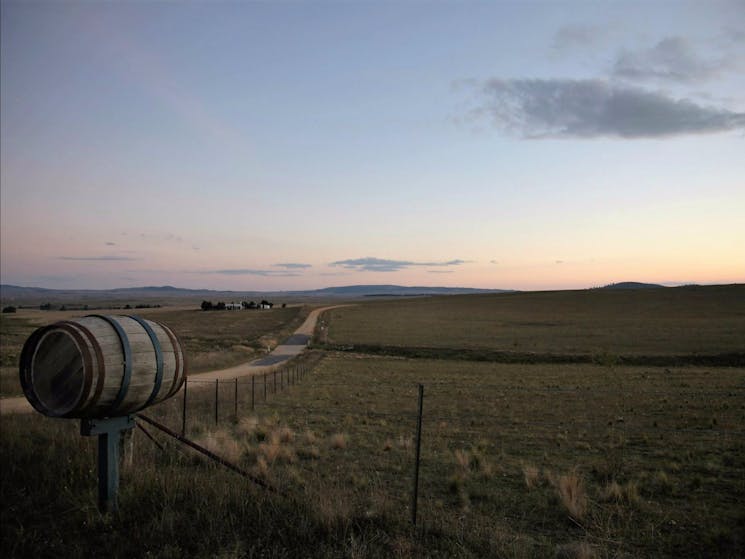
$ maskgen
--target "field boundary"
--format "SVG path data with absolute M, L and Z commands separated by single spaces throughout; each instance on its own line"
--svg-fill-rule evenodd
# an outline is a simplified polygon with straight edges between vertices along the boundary
M 477 361 L 514 364 L 593 364 L 606 365 L 672 367 L 686 366 L 741 367 L 745 366 L 745 352 L 735 352 L 718 354 L 662 355 L 618 355 L 607 353 L 585 354 L 543 353 L 520 352 L 484 349 L 470 349 L 392 346 L 369 344 L 335 344 L 313 343 L 310 348 L 331 352 L 354 353 L 393 357 L 424 359 L 468 361 Z

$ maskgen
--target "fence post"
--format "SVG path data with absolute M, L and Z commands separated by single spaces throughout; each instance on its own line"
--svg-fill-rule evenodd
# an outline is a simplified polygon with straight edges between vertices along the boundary
M 265 403 L 267 399 L 267 373 L 264 373 L 263 384 L 264 398 Z
M 219 393 L 218 395 L 219 387 L 219 379 L 215 379 L 216 382 L 215 387 L 215 423 L 217 426 L 218 422 L 218 411 Z
M 416 435 L 416 448 L 415 469 L 412 495 L 411 516 L 412 525 L 416 526 L 417 518 L 418 490 L 419 478 L 420 458 L 421 434 L 424 386 L 419 383 L 418 392 L 418 413 Z
M 255 375 L 251 375 L 251 410 L 254 411 L 255 407 Z
M 182 412 L 182 436 L 185 436 L 186 426 L 187 404 L 187 394 L 188 378 L 185 378 L 184 383 L 183 395 Z
M 234 413 L 235 419 L 237 422 L 238 418 L 238 379 L 237 377 L 233 380 L 235 380 L 234 393 Z
M 274 388 L 274 394 L 278 393 L 277 392 L 277 371 L 275 370 L 273 374 Z

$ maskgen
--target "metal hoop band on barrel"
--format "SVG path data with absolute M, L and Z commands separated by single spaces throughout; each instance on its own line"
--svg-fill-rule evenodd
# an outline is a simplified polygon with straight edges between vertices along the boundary
M 143 409 L 149 406 L 156 397 L 160 389 L 162 383 L 164 367 L 163 355 L 160 343 L 155 332 L 147 321 L 137 316 L 127 315 L 130 318 L 139 323 L 148 335 L 152 343 L 156 358 L 156 374 L 153 389 L 148 399 L 139 409 Z

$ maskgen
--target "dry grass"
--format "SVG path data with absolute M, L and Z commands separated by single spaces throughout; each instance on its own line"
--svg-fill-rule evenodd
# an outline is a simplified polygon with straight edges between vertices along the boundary
M 606 365 L 613 365 L 619 355 L 714 354 L 743 351 L 741 332 L 745 331 L 745 285 L 697 288 L 681 288 L 642 290 L 620 290 L 570 291 L 436 297 L 377 302 L 334 309 L 325 313 L 331 343 L 436 348 L 474 349 L 565 354 L 593 354 Z
M 588 504 L 584 481 L 576 469 L 568 473 L 559 476 L 555 480 L 555 486 L 561 503 L 571 517 L 578 521 L 583 520 L 587 511 Z
M 523 465 L 522 469 L 524 481 L 527 488 L 530 489 L 537 487 L 541 482 L 541 478 L 540 471 L 537 467 L 530 465 Z
M 329 439 L 329 443 L 332 449 L 345 449 L 348 443 L 347 440 L 347 436 L 343 433 L 336 433 L 331 435 Z

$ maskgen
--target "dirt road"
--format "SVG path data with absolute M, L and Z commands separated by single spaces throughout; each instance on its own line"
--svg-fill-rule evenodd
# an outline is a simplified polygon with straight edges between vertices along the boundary
M 197 378 L 201 380 L 224 380 L 264 373 L 272 371 L 288 360 L 302 353 L 306 348 L 312 336 L 319 316 L 323 311 L 348 305 L 336 305 L 312 310 L 302 325 L 297 329 L 293 335 L 267 355 L 254 361 L 225 369 L 206 372 L 189 375 L 189 378 Z M 0 398 L 0 415 L 24 413 L 29 413 L 34 410 L 25 397 Z

